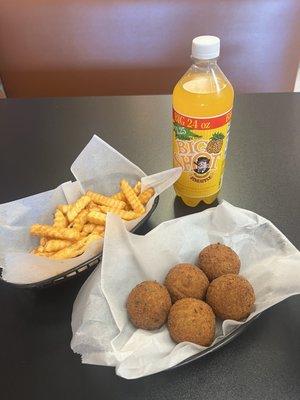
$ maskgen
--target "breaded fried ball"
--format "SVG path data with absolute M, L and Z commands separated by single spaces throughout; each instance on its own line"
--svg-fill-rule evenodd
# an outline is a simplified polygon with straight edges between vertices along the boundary
M 219 277 L 212 281 L 207 291 L 206 300 L 213 310 L 216 315 L 223 319 L 241 320 L 249 316 L 253 309 L 255 298 L 255 294 L 252 286 L 246 279 L 239 275 L 232 274 L 228 274 Z
M 218 243 L 216 244 L 212 244 L 206 247 L 200 252 L 198 261 L 198 265 L 201 270 L 205 273 L 210 281 L 211 281 L 222 275 L 229 274 L 238 274 L 240 269 L 240 260 L 237 254 L 229 247 L 222 244 Z
M 165 280 L 165 285 L 169 292 L 173 303 L 182 298 L 195 298 L 201 300 L 205 298 L 206 292 L 209 285 L 209 282 L 206 276 L 199 268 L 192 264 L 182 263 L 174 266 L 168 273 Z
M 178 343 L 186 341 L 194 343 L 203 346 L 209 346 L 213 341 L 215 334 L 215 316 L 210 306 L 201 300 L 190 298 L 184 298 L 177 301 L 171 308 L 168 319 L 168 327 L 170 335 L 174 342 Z
M 129 317 L 132 323 L 138 328 L 149 330 L 158 329 L 166 322 L 171 305 L 171 298 L 166 288 L 157 282 L 153 281 L 144 281 L 136 286 L 129 294 L 127 302 L 127 309 Z

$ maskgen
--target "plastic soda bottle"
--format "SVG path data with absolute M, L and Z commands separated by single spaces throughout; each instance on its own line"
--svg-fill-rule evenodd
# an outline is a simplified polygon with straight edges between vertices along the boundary
M 203 200 L 208 205 L 216 199 L 221 187 L 224 170 L 234 95 L 234 91 L 232 86 L 217 64 L 217 60 L 220 52 L 220 38 L 213 36 L 199 36 L 192 40 L 192 56 L 193 64 L 176 85 L 173 92 L 173 165 L 182 167 L 183 173 L 174 186 L 177 195 L 181 197 L 184 203 L 193 207 Z

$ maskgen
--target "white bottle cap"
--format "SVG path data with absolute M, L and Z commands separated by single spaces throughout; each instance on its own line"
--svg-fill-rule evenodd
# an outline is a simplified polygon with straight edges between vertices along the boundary
M 206 36 L 199 36 L 193 39 L 192 44 L 192 58 L 199 59 L 207 60 L 208 59 L 212 59 L 218 57 L 220 53 L 220 40 L 218 37 L 214 36 L 204 35 Z

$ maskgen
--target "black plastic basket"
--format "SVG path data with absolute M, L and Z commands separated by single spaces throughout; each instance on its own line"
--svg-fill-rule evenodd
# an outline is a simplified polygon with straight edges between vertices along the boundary
M 83 273 L 96 267 L 102 258 L 102 251 L 101 253 L 86 261 L 62 273 L 46 279 L 38 282 L 26 284 L 20 284 L 8 282 L 4 281 L 1 276 L 0 279 L 7 284 L 12 285 L 16 287 L 23 288 L 42 288 L 56 285 L 71 279 Z M 134 232 L 144 224 L 150 217 L 153 213 L 157 206 L 159 201 L 159 195 L 155 199 L 152 207 L 142 220 L 131 230 Z
M 221 348 L 232 341 L 233 340 L 248 328 L 251 324 L 253 322 L 262 315 L 259 313 L 250 320 L 235 329 L 228 335 L 212 346 L 194 355 L 187 358 L 176 365 L 168 369 L 174 369 L 184 365 L 190 363 L 203 357 Z

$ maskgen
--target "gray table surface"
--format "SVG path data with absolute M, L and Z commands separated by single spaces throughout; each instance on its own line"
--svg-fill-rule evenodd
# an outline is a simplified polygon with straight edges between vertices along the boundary
M 72 353 L 69 344 L 71 337 L 70 320 L 73 302 L 86 276 L 60 286 L 39 291 L 18 289 L 2 283 L 0 287 L 0 305 L 1 309 L 0 328 L 1 355 L 0 370 L 0 392 L 3 399 L 162 399 L 300 399 L 300 296 L 293 297 L 267 311 L 240 336 L 220 350 L 181 368 L 133 381 L 127 381 L 116 376 L 112 368 L 81 365 L 79 356 Z M 171 164 L 171 96 L 141 96 L 61 99 L 0 100 L 0 127 L 1 141 L 0 174 L 1 182 L 0 203 L 48 190 L 72 178 L 69 166 L 95 132 L 149 174 L 169 168 Z M 299 248 L 300 194 L 300 94 L 253 94 L 236 96 L 228 157 L 223 187 L 220 197 L 235 205 L 252 210 L 269 219 Z M 183 206 L 171 190 L 161 195 L 159 206 L 149 221 L 138 233 L 145 233 L 163 221 L 204 209 L 203 205 L 194 209 Z

